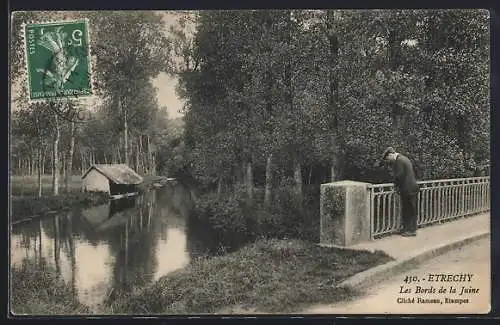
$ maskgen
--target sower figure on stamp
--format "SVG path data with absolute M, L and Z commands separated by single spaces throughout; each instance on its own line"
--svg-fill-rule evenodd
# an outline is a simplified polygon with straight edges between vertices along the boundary
M 382 160 L 391 164 L 394 172 L 394 182 L 396 189 L 400 195 L 402 206 L 402 217 L 403 229 L 401 234 L 404 236 L 416 236 L 417 226 L 417 196 L 419 189 L 416 179 L 412 163 L 407 157 L 395 151 L 392 147 L 388 147 L 384 152 L 382 156 Z

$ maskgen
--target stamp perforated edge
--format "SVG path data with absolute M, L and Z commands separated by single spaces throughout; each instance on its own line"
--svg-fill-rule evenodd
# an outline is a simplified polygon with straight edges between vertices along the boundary
M 32 20 L 22 23 L 21 26 L 20 36 L 23 40 L 24 54 L 25 61 L 24 66 L 28 85 L 27 90 L 28 103 L 31 104 L 50 101 L 52 102 L 72 100 L 80 101 L 95 98 L 94 80 L 91 43 L 90 38 L 90 24 L 88 18 L 77 18 L 79 19 L 56 20 L 39 20 L 41 21 Z M 78 23 L 83 21 L 86 25 L 88 54 L 88 67 L 90 78 L 90 84 L 91 94 L 87 95 L 81 95 L 73 97 L 63 97 L 32 99 L 30 94 L 31 92 L 31 80 L 28 67 L 28 52 L 27 47 L 28 43 L 26 37 L 26 27 L 30 25 L 54 25 L 72 23 Z

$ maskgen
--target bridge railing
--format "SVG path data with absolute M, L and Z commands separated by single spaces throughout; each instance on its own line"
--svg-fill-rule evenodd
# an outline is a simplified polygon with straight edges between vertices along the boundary
M 473 178 L 445 179 L 441 180 L 423 181 L 418 182 L 420 189 L 417 198 L 417 204 L 418 226 L 421 226 L 488 211 L 490 210 L 490 177 L 475 177 Z M 392 183 L 385 184 L 372 184 L 368 185 L 370 208 L 370 226 L 372 239 L 398 231 L 402 228 L 401 215 L 401 204 L 399 194 L 397 194 Z

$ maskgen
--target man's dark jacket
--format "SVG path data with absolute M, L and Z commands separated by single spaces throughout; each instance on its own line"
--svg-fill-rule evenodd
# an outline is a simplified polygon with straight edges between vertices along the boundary
M 399 190 L 402 195 L 414 195 L 418 193 L 419 187 L 416 180 L 414 170 L 411 161 L 407 157 L 403 155 L 398 153 L 396 160 L 393 162 L 394 182 L 396 186 Z

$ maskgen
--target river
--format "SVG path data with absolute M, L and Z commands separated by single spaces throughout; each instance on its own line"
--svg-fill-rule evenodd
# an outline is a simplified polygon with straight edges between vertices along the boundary
M 37 265 L 41 260 L 52 266 L 71 287 L 73 293 L 78 300 L 96 310 L 119 292 L 129 292 L 142 288 L 162 276 L 184 267 L 196 258 L 217 254 L 219 248 L 225 246 L 214 240 L 214 236 L 209 227 L 192 221 L 190 214 L 193 204 L 190 191 L 180 185 L 168 185 L 163 188 L 148 191 L 135 198 L 122 200 L 114 200 L 100 206 L 84 209 L 76 207 L 71 211 L 13 226 L 11 234 L 11 264 L 14 268 L 27 259 Z

